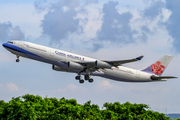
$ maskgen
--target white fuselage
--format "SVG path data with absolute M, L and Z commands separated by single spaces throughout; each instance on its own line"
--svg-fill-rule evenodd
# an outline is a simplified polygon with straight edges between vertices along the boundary
M 80 71 L 68 68 L 67 64 L 69 61 L 78 62 L 84 62 L 89 61 L 94 62 L 98 59 L 95 59 L 79 55 L 64 51 L 51 48 L 36 44 L 23 41 L 13 41 L 13 43 L 11 46 L 9 43 L 3 44 L 4 47 L 12 53 L 16 55 L 32 59 L 58 66 L 59 67 L 58 71 L 72 72 L 77 73 Z M 119 67 L 113 67 L 110 69 L 104 68 L 106 69 L 98 69 L 90 74 L 94 76 L 99 76 L 119 81 L 132 82 L 148 82 L 152 81 L 150 77 L 153 75 L 142 71 L 129 68 L 121 66 L 117 66 Z M 88 74 L 85 72 L 81 73 L 84 74 Z

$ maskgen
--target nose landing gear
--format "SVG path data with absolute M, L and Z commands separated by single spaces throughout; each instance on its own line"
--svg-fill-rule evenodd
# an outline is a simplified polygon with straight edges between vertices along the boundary
M 20 56 L 16 55 L 17 58 L 16 61 L 17 62 L 21 61 L 19 59 L 19 57 Z
M 19 62 L 21 60 L 17 59 L 16 58 L 16 62 Z

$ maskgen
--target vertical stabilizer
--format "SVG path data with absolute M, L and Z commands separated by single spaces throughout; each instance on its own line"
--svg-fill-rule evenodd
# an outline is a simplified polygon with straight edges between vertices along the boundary
M 164 56 L 157 61 L 153 64 L 152 64 L 148 67 L 142 70 L 142 71 L 157 75 L 161 76 L 162 74 L 165 70 L 173 58 L 173 56 L 166 55 Z

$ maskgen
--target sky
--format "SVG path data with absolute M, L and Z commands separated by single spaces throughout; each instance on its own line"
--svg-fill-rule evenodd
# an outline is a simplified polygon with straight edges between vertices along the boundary
M 7 1 L 0 1 L 0 42 L 1 44 L 10 40 L 19 40 L 31 42 L 58 49 L 102 60 L 120 60 L 129 59 L 144 55 L 144 58 L 140 61 L 123 65 L 135 69 L 141 69 L 145 68 L 166 54 L 174 56 L 172 61 L 166 70 L 163 75 L 180 77 L 179 72 L 180 46 L 180 15 L 179 0 L 125 0 L 39 0 L 33 0 L 29 1 L 19 0 L 9 0 Z M 76 99 L 78 103 L 83 104 L 91 99 L 92 104 L 98 104 L 101 108 L 105 102 L 117 102 L 124 103 L 128 101 L 132 103 L 143 103 L 149 105 L 151 110 L 166 113 L 166 108 L 168 113 L 180 113 L 180 96 L 179 91 L 180 79 L 170 79 L 165 82 L 136 83 L 120 82 L 98 77 L 93 77 L 94 82 L 81 84 L 75 79 L 76 73 L 59 72 L 52 70 L 52 65 L 20 57 L 20 63 L 15 63 L 17 57 L 0 46 L 0 100 L 8 101 L 15 97 L 21 96 L 27 94 L 39 95 L 43 97 L 55 97 L 59 99 L 63 97 L 67 99 Z

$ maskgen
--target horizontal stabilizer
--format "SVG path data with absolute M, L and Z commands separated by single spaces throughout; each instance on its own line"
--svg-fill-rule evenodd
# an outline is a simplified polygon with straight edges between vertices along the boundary
M 167 79 L 177 78 L 178 77 L 170 76 L 156 76 L 152 75 L 151 78 L 152 80 L 156 80 Z

